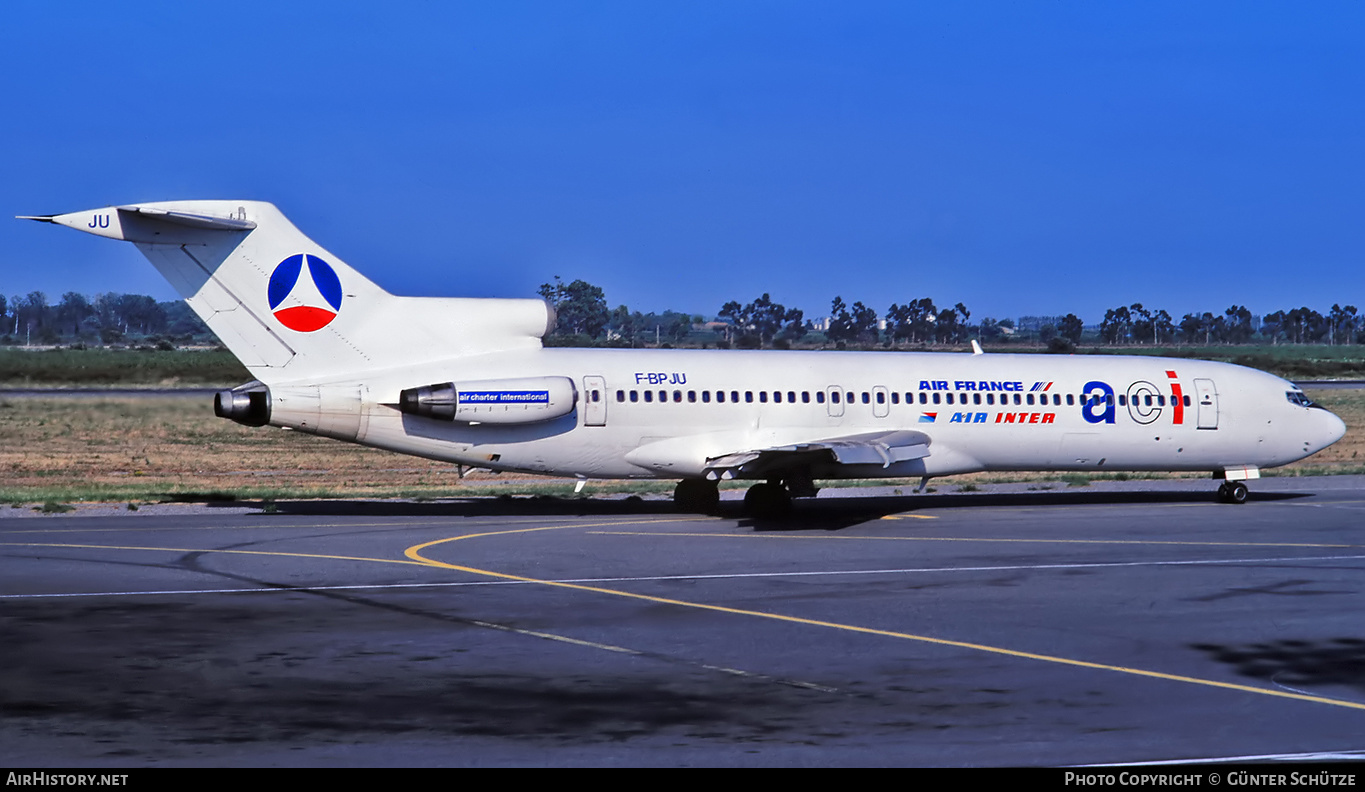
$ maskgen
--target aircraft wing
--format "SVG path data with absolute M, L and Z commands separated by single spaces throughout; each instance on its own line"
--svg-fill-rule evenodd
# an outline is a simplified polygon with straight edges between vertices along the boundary
M 841 464 L 880 464 L 884 469 L 897 462 L 929 457 L 931 440 L 926 434 L 917 431 L 900 430 L 896 431 L 864 433 L 731 453 L 708 458 L 705 465 L 707 479 L 729 479 L 741 475 L 753 475 L 795 466 L 810 461 L 831 461 Z

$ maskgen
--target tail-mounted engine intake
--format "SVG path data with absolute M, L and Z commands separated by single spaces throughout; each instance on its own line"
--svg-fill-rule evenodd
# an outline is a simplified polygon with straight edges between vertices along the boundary
M 571 414 L 575 409 L 576 391 L 573 381 L 565 377 L 540 377 L 532 378 L 441 383 L 401 391 L 398 409 L 407 414 L 455 422 L 502 424 L 527 424 L 548 421 Z
M 231 390 L 219 391 L 214 398 L 214 409 L 215 415 L 247 426 L 260 427 L 268 424 L 271 412 L 271 402 L 269 390 L 264 384 L 258 381 L 254 381 Z

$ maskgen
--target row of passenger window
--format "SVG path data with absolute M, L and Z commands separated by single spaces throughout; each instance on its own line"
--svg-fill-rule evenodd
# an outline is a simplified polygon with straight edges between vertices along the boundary
M 654 391 L 616 390 L 616 402 L 670 402 L 670 391 L 664 390 Z M 714 391 L 714 399 L 715 403 L 741 403 L 741 391 Z M 710 404 L 713 400 L 713 392 L 705 391 L 699 392 L 690 390 L 685 393 L 686 401 L 692 403 L 701 402 Z M 671 402 L 684 402 L 684 392 L 675 389 L 671 394 Z M 771 393 L 771 402 L 783 404 L 784 392 L 775 391 Z M 757 402 L 767 404 L 770 400 L 769 392 L 761 391 L 757 393 Z M 784 396 L 787 403 L 796 403 L 799 395 L 794 391 L 787 391 Z M 742 399 L 746 404 L 755 402 L 755 392 L 745 390 Z M 812 402 L 810 392 L 801 392 L 799 397 L 802 404 Z M 818 403 L 825 404 L 825 393 L 817 392 L 814 399 Z M 837 392 L 831 400 L 839 402 Z
M 661 390 L 656 391 L 616 390 L 616 402 L 666 402 L 713 403 L 755 403 L 812 403 L 812 393 L 805 391 L 757 391 L 699 391 Z M 1103 402 L 1112 407 L 1116 398 L 1111 394 L 1104 397 L 1069 394 L 1012 394 L 1000 393 L 998 404 L 1003 406 L 1012 404 L 1018 406 L 1054 406 L 1084 404 L 1098 405 Z M 996 393 L 918 392 L 918 404 L 997 405 Z M 839 390 L 829 392 L 829 402 L 837 404 L 843 401 L 853 404 L 860 400 L 862 404 L 886 404 L 888 392 L 848 392 L 842 396 Z M 1132 398 L 1133 406 L 1162 407 L 1167 405 L 1167 395 L 1146 393 Z M 820 404 L 826 403 L 826 392 L 816 391 L 813 402 Z M 904 403 L 910 405 L 916 402 L 916 394 L 907 391 L 904 395 Z M 892 404 L 901 404 L 900 392 L 889 392 L 889 399 Z M 1118 395 L 1118 406 L 1129 406 L 1127 395 Z M 1183 406 L 1191 406 L 1190 396 L 1184 395 Z M 1177 396 L 1170 395 L 1171 406 L 1177 404 Z

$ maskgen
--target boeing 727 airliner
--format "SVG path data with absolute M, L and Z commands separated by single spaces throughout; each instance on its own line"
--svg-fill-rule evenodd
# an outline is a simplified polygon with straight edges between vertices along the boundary
M 714 510 L 720 479 L 755 480 L 744 501 L 751 514 L 772 516 L 789 510 L 792 497 L 812 496 L 818 479 L 913 477 L 921 479 L 980 471 L 1200 471 L 1222 480 L 1219 499 L 1240 504 L 1260 470 L 1303 459 L 1342 438 L 1345 424 L 1291 383 L 1261 371 L 1223 363 L 1158 358 L 991 354 L 585 349 L 542 348 L 541 340 L 554 324 L 553 310 L 542 300 L 402 297 L 389 294 L 302 234 L 273 204 L 247 201 L 185 201 L 138 204 L 32 218 L 135 244 L 257 379 L 215 397 L 216 415 L 252 426 L 271 425 L 467 466 L 592 479 L 675 479 L 675 500 L 683 510 Z

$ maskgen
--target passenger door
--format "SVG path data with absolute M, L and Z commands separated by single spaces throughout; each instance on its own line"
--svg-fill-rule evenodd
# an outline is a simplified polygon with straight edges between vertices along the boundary
M 607 414 L 607 401 L 605 379 L 601 376 L 584 376 L 583 381 L 583 397 L 582 401 L 585 426 L 605 426 Z
M 1194 379 L 1196 393 L 1198 416 L 1198 429 L 1218 429 L 1218 396 L 1214 382 L 1209 379 Z

